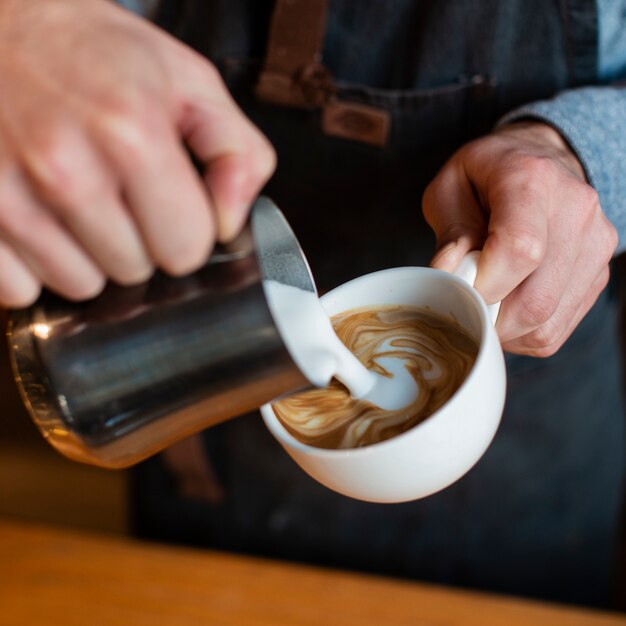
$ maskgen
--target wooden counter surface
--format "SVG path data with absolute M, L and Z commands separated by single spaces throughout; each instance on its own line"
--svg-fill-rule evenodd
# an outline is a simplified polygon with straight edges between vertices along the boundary
M 428 626 L 478 625 L 483 626 L 626 626 L 626 616 L 562 607 L 479 593 L 458 591 L 435 586 L 198 550 L 173 548 L 123 539 L 32 525 L 0 519 L 0 624 L 33 626 L 154 625 L 170 624 L 191 625 L 330 625 L 361 626 L 365 624 Z

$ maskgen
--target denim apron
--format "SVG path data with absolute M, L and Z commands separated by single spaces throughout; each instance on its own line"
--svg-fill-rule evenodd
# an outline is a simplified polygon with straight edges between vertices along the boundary
M 450 488 L 421 501 L 396 505 L 378 505 L 354 501 L 323 488 L 301 471 L 266 432 L 258 414 L 241 417 L 205 432 L 203 445 L 227 496 L 216 506 L 179 497 L 172 477 L 158 458 L 147 462 L 138 469 L 136 527 L 142 536 L 464 586 L 602 606 L 609 602 L 624 465 L 624 434 L 614 302 L 606 292 L 559 354 L 544 360 L 507 355 L 509 390 L 503 422 L 488 452 L 470 473 Z M 266 134 L 278 151 L 278 169 L 266 190 L 286 214 L 309 260 L 322 292 L 358 275 L 386 267 L 428 264 L 435 241 L 420 212 L 422 191 L 448 157 L 462 144 L 487 132 L 502 114 L 523 103 L 546 97 L 566 88 L 595 82 L 596 3 L 537 0 L 485 1 L 330 0 L 322 62 L 332 71 L 340 98 L 387 111 L 391 121 L 389 140 L 382 148 L 323 134 L 319 111 L 281 107 L 259 101 L 253 92 L 264 55 L 273 2 L 266 0 L 191 0 L 165 3 L 160 22 L 215 62 L 243 110 Z

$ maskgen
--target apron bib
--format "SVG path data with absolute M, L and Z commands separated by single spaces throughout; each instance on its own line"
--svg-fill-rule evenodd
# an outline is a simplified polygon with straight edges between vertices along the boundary
M 608 603 L 624 462 L 624 435 L 614 305 L 606 293 L 556 356 L 543 360 L 507 355 L 509 392 L 502 424 L 491 447 L 475 468 L 455 485 L 422 501 L 391 506 L 357 502 L 326 490 L 301 471 L 266 431 L 258 414 L 241 417 L 204 432 L 204 446 L 227 496 L 219 506 L 180 498 L 170 475 L 158 459 L 145 463 L 137 473 L 137 528 L 145 536 L 425 580 L 602 606 Z M 259 99 L 257 91 L 271 25 L 272 1 L 194 1 L 183 3 L 181 11 L 162 14 L 177 35 L 214 60 L 243 110 L 266 134 L 278 152 L 278 170 L 265 189 L 285 213 L 303 247 L 322 292 L 361 274 L 387 267 L 427 264 L 434 251 L 434 239 L 420 213 L 422 191 L 448 157 L 462 144 L 488 131 L 502 113 L 524 102 L 548 96 L 587 77 L 590 34 L 589 20 L 581 20 L 578 40 L 564 44 L 574 26 L 562 18 L 560 2 L 411 2 L 396 0 L 356 3 L 336 0 L 329 3 L 321 61 L 333 77 L 332 95 L 340 102 L 385 112 L 389 125 L 383 146 L 324 133 L 323 107 L 280 106 Z

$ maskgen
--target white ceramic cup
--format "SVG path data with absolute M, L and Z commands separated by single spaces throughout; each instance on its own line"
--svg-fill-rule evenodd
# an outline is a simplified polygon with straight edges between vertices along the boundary
M 493 325 L 499 305 L 488 307 L 472 286 L 476 273 L 477 253 L 470 253 L 462 262 L 456 275 L 424 267 L 405 267 L 383 270 L 357 278 L 325 294 L 320 300 L 329 316 L 357 307 L 385 305 L 402 305 L 426 307 L 457 320 L 479 343 L 479 351 L 472 370 L 455 394 L 439 409 L 424 421 L 404 433 L 383 442 L 356 449 L 323 449 L 304 444 L 291 435 L 278 420 L 270 404 L 263 405 L 261 412 L 267 427 L 301 468 L 320 483 L 344 495 L 371 502 L 402 502 L 425 497 L 447 487 L 468 472 L 484 453 L 495 435 L 503 411 L 506 385 L 505 364 L 500 344 Z

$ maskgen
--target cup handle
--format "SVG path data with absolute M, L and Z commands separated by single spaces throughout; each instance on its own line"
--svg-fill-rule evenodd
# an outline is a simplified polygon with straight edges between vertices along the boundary
M 480 251 L 475 250 L 467 253 L 463 258 L 454 272 L 454 274 L 460 277 L 473 287 L 477 275 L 478 261 L 480 255 Z M 493 324 L 495 325 L 500 309 L 501 301 L 487 306 L 488 313 Z

